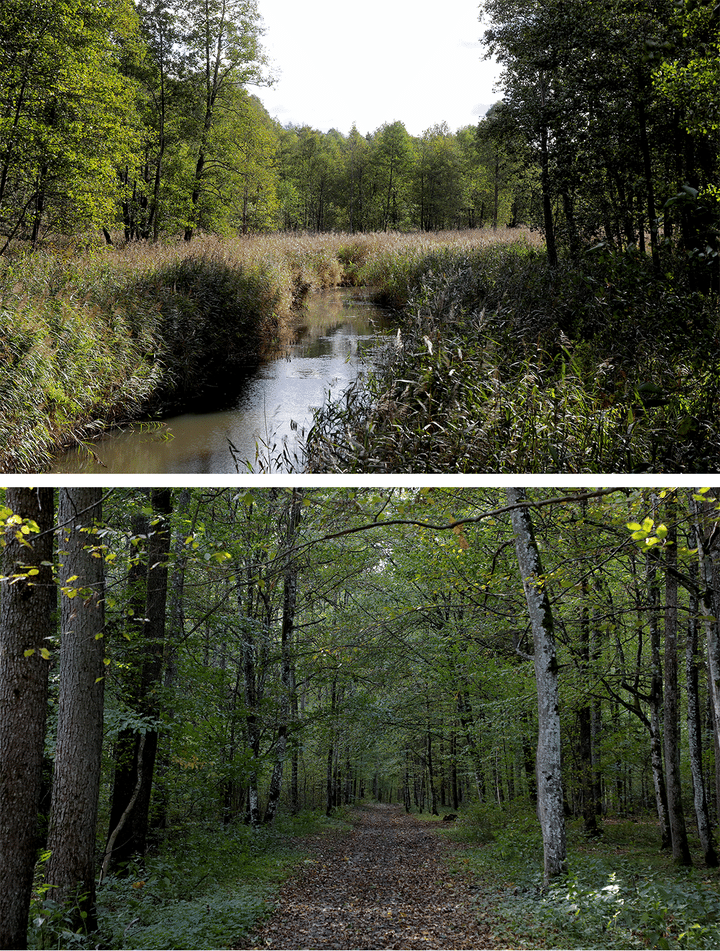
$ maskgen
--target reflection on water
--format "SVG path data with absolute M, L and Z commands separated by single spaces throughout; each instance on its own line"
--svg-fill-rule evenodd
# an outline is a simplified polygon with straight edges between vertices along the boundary
M 328 397 L 337 398 L 362 369 L 363 358 L 372 350 L 374 334 L 383 327 L 383 313 L 355 290 L 331 289 L 309 296 L 296 343 L 285 356 L 261 366 L 245 385 L 235 405 L 221 412 L 182 415 L 164 420 L 159 428 L 140 424 L 110 433 L 91 445 L 91 452 L 82 448 L 66 452 L 55 460 L 52 473 L 230 473 L 263 469 L 279 472 L 285 468 L 279 460 L 283 453 L 293 461 L 300 454 L 299 440 L 312 424 L 312 414 Z M 303 467 L 299 458 L 293 467 Z

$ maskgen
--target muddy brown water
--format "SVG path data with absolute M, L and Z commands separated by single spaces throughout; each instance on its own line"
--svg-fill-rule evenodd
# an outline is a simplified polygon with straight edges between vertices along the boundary
M 388 326 L 387 314 L 373 303 L 368 290 L 333 288 L 309 295 L 301 317 L 296 342 L 280 357 L 265 363 L 246 381 L 234 404 L 220 411 L 184 414 L 162 420 L 161 424 L 140 423 L 111 431 L 98 440 L 60 454 L 47 471 L 57 473 L 215 473 L 300 471 L 303 466 L 301 443 L 312 424 L 313 414 L 326 400 L 339 398 L 349 383 L 366 370 L 379 339 L 378 334 Z

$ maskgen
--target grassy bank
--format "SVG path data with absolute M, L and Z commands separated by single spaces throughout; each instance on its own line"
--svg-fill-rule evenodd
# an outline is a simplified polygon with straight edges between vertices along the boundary
M 206 238 L 165 247 L 90 248 L 79 251 L 57 249 L 0 260 L 0 472 L 40 471 L 55 450 L 93 436 L 111 425 L 189 405 L 195 400 L 233 391 L 263 355 L 287 341 L 292 333 L 292 306 L 307 290 L 339 284 L 359 284 L 379 273 L 391 274 L 397 258 L 419 260 L 439 247 L 476 248 L 509 238 L 503 233 L 470 232 L 434 235 L 301 236 L 275 235 L 229 240 Z
M 654 275 L 650 261 L 640 254 L 611 255 L 599 249 L 551 270 L 541 249 L 516 245 L 481 248 L 446 247 L 419 254 L 404 252 L 366 264 L 363 278 L 378 285 L 388 301 L 402 308 L 399 333 L 370 380 L 356 384 L 340 403 L 325 408 L 309 437 L 308 454 L 315 472 L 713 472 L 720 464 L 718 302 L 692 290 L 675 261 L 667 260 L 662 275 Z
M 498 947 L 551 948 L 717 948 L 720 941 L 720 887 L 717 870 L 675 867 L 670 854 L 659 851 L 660 835 L 656 820 L 649 818 L 603 820 L 601 838 L 589 839 L 583 834 L 579 820 L 568 823 L 568 875 L 545 891 L 542 886 L 542 844 L 536 815 L 524 805 L 499 807 L 489 804 L 473 806 L 447 834 L 463 844 L 455 863 L 478 880 L 477 913 L 490 923 Z M 695 855 L 701 854 L 698 840 L 690 841 Z

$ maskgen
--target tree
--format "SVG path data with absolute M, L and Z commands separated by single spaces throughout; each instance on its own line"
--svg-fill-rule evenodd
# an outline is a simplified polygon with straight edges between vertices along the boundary
M 0 948 L 23 948 L 27 946 L 27 924 L 38 839 L 38 823 L 47 701 L 49 646 L 55 627 L 56 592 L 52 576 L 54 493 L 52 488 L 11 488 L 6 490 L 5 503 L 0 512 L 4 530 L 1 577 L 3 589 L 0 601 Z
M 131 596 L 137 605 L 131 618 L 140 620 L 134 641 L 137 651 L 128 667 L 131 680 L 126 700 L 135 716 L 140 717 L 143 725 L 139 731 L 128 726 L 118 737 L 115 754 L 115 777 L 110 817 L 109 838 L 113 836 L 114 846 L 107 867 L 116 868 L 127 861 L 132 854 L 145 854 L 148 833 L 150 806 L 158 744 L 158 724 L 161 710 L 159 697 L 165 642 L 165 621 L 168 581 L 168 560 L 171 531 L 169 521 L 172 510 L 171 489 L 155 488 L 150 491 L 152 518 L 142 515 L 135 527 L 144 530 L 136 535 L 137 540 L 147 540 L 146 560 L 138 558 L 131 571 Z
M 84 0 L 45 0 L 29 5 L 18 0 L 7 0 L 0 12 L 0 33 L 3 51 L 0 67 L 0 229 L 7 239 L 0 253 L 6 249 L 14 236 L 28 238 L 35 246 L 45 231 L 70 233 L 113 221 L 122 186 L 116 169 L 132 164 L 137 151 L 137 126 L 134 108 L 134 84 L 119 71 L 123 49 L 133 45 L 138 22 L 130 0 L 116 0 L 100 5 Z
M 383 126 L 374 134 L 370 160 L 376 176 L 377 197 L 380 204 L 379 226 L 386 232 L 391 225 L 395 229 L 400 225 L 402 213 L 405 206 L 404 195 L 407 184 L 407 174 L 414 160 L 412 142 L 402 122 L 397 121 Z
M 61 904 L 70 906 L 72 921 L 77 930 L 89 933 L 96 930 L 95 842 L 103 735 L 104 659 L 104 548 L 98 533 L 101 516 L 102 492 L 100 488 L 68 488 L 60 490 L 59 519 L 62 535 L 60 547 L 61 638 L 57 741 L 53 780 L 51 814 L 48 847 L 51 854 L 45 869 L 50 898 Z
M 424 131 L 417 148 L 417 156 L 414 168 L 416 203 L 418 210 L 418 221 L 421 230 L 438 230 L 455 226 L 462 212 L 464 194 L 460 151 L 455 137 L 451 135 L 446 123 L 442 123 Z
M 537 777 L 538 811 L 543 834 L 544 856 L 544 875 L 546 884 L 566 872 L 566 851 L 562 785 L 560 721 L 556 649 L 555 645 L 553 617 L 538 549 L 528 508 L 520 504 L 526 500 L 521 489 L 507 488 L 507 497 L 510 505 L 517 506 L 511 513 L 516 551 L 532 628 L 534 647 L 534 660 L 538 699 L 538 724 Z
M 190 176 L 188 216 L 184 239 L 190 241 L 196 228 L 203 223 L 203 196 L 207 174 L 206 165 L 210 154 L 211 138 L 221 102 L 235 87 L 264 81 L 262 75 L 265 59 L 260 44 L 261 28 L 260 19 L 255 0 L 193 0 L 183 9 L 183 18 L 187 25 L 183 40 L 187 53 L 186 67 L 196 87 L 197 102 L 196 115 L 197 126 L 194 168 Z

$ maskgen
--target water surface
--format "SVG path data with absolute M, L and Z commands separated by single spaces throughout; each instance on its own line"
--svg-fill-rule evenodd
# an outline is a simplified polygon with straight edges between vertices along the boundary
M 141 423 L 110 432 L 100 439 L 59 455 L 49 471 L 59 473 L 215 473 L 300 471 L 303 467 L 300 444 L 312 424 L 313 410 L 320 408 L 328 398 L 336 399 L 367 364 L 378 341 L 376 335 L 385 325 L 385 315 L 362 290 L 334 288 L 310 295 L 300 317 L 297 340 L 280 358 L 262 364 L 244 385 L 234 405 L 217 412 L 187 413 L 153 424 Z

